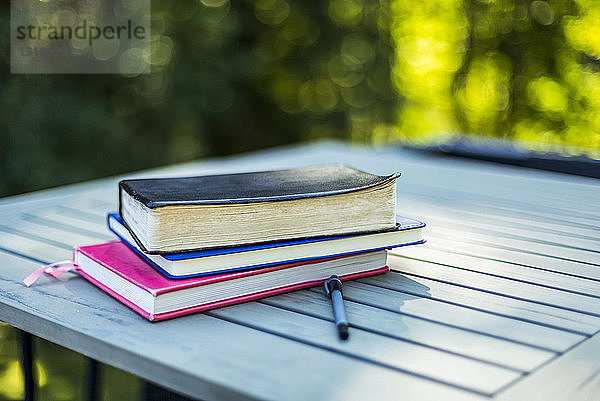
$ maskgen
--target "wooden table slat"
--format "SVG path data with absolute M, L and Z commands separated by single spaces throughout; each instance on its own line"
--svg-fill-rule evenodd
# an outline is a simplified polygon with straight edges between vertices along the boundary
M 427 246 L 432 249 L 474 257 L 483 260 L 490 260 L 505 263 L 509 263 L 520 266 L 528 267 L 571 275 L 596 280 L 600 280 L 600 269 L 596 266 L 583 263 L 546 256 L 483 245 L 472 244 L 440 238 L 433 240 L 429 240 Z
M 600 254 L 593 252 L 537 242 L 505 237 L 499 238 L 481 233 L 473 233 L 465 231 L 449 229 L 439 225 L 431 224 L 428 236 L 432 242 L 438 238 L 465 243 L 492 247 L 502 249 L 506 249 L 552 257 L 561 260 L 568 260 L 594 266 L 600 266 Z
M 566 349 L 582 339 L 581 334 L 572 333 L 490 312 L 447 302 L 440 302 L 442 298 L 438 299 L 432 286 L 430 298 L 417 294 L 430 289 L 414 280 L 407 277 L 401 282 L 396 281 L 385 283 L 391 288 L 386 288 L 370 285 L 368 280 L 349 283 L 344 287 L 344 296 L 353 301 L 395 312 L 397 312 L 447 325 L 472 331 L 523 344 L 535 346 L 549 350 L 561 351 Z M 592 331 L 598 331 L 597 327 L 576 322 L 573 326 Z
M 427 215 L 428 224 L 455 230 L 459 229 L 465 231 L 472 233 L 482 233 L 486 235 L 491 235 L 500 238 L 509 238 L 528 241 L 538 241 L 542 243 L 550 244 L 600 253 L 600 242 L 598 239 L 599 232 L 595 232 L 596 237 L 586 236 L 569 236 L 562 232 L 557 232 L 546 229 L 542 227 L 535 228 L 531 228 L 526 225 L 512 224 L 501 224 L 494 221 L 482 217 L 477 219 L 469 220 L 464 219 L 458 214 L 451 212 L 445 214 L 432 212 L 428 212 L 426 206 L 408 208 L 413 213 Z
M 359 329 L 351 329 L 352 340 L 345 342 L 338 339 L 335 326 L 329 322 L 264 304 L 254 302 L 218 309 L 208 313 L 208 315 L 222 317 L 234 322 L 256 328 L 321 347 L 394 369 L 400 370 L 480 393 L 491 394 L 498 390 L 504 385 L 520 377 L 520 373 L 506 369 L 408 342 L 400 341 Z M 538 365 L 548 360 L 553 355 L 549 353 L 538 360 Z
M 391 256 L 390 266 L 393 270 L 462 286 L 533 302 L 600 317 L 600 299 L 572 293 L 503 278 L 487 275 L 481 273 L 428 263 L 415 260 Z M 373 281 L 382 280 L 378 277 L 373 277 Z
M 456 354 L 466 356 L 474 359 L 525 372 L 534 368 L 543 360 L 550 355 L 546 353 L 530 352 L 527 346 L 510 341 L 441 324 L 407 315 L 378 308 L 346 300 L 346 310 L 352 326 L 394 338 L 398 338 Z M 310 290 L 280 295 L 265 299 L 261 302 L 269 305 L 281 307 L 301 313 L 332 321 L 331 308 L 320 288 L 315 288 Z M 584 338 L 580 336 L 571 336 L 579 341 Z
M 99 235 L 100 234 L 90 235 L 84 234 L 80 232 L 73 232 L 73 230 L 67 230 L 61 227 L 59 228 L 35 222 L 26 221 L 19 219 L 9 219 L 4 223 L 6 227 L 18 227 L 17 234 L 24 237 L 26 236 L 51 245 L 58 246 L 58 242 L 61 248 L 70 248 L 73 243 L 80 245 L 97 243 L 112 240 L 113 238 L 107 234 Z
M 469 224 L 485 224 L 498 230 L 504 227 L 518 227 L 539 233 L 551 233 L 571 237 L 599 241 L 600 226 L 592 226 L 580 224 L 568 224 L 571 222 L 558 218 L 545 218 L 541 214 L 534 215 L 527 213 L 520 215 L 511 214 L 489 207 L 475 207 L 469 204 L 436 202 L 432 199 L 414 194 L 402 194 L 398 199 L 398 210 L 405 210 L 413 213 L 417 212 L 438 217 L 443 217 Z
M 586 314 L 528 301 L 480 291 L 475 289 L 410 274 L 401 273 L 391 275 L 385 283 L 377 280 L 361 280 L 365 283 L 396 291 L 437 300 L 455 305 L 506 317 L 551 328 L 589 336 L 595 334 L 600 328 L 600 318 Z M 568 340 L 563 342 L 563 335 L 555 333 L 548 338 L 540 339 L 551 344 L 557 339 L 561 345 L 556 350 L 563 350 L 569 347 L 574 339 L 569 336 L 565 336 Z
M 499 392 L 494 399 L 500 401 L 526 400 L 531 401 L 560 401 L 571 400 L 594 401 L 599 400 L 600 390 L 600 369 L 598 369 L 598 355 L 600 355 L 600 333 L 580 344 L 531 374 L 524 380 L 520 380 L 513 386 L 507 386 L 504 390 Z
M 27 222 L 35 223 L 39 226 L 48 227 L 79 234 L 83 236 L 90 237 L 106 241 L 112 239 L 112 236 L 107 231 L 105 226 L 87 223 L 87 224 L 80 220 L 74 219 L 68 216 L 59 216 L 49 213 L 39 214 L 25 213 L 21 215 L 21 219 Z
M 422 261 L 493 275 L 513 280 L 526 282 L 532 284 L 541 285 L 584 295 L 600 298 L 600 281 L 542 270 L 516 265 L 472 257 L 434 249 L 426 244 L 426 246 L 391 250 L 393 255 L 415 259 Z
M 558 174 L 549 174 L 552 178 L 548 180 L 532 177 L 544 175 L 525 169 L 517 169 L 511 173 L 494 174 L 484 170 L 477 173 L 468 169 L 461 172 L 463 180 L 456 176 L 449 180 L 447 175 L 452 174 L 452 168 L 447 165 L 443 167 L 437 166 L 433 163 L 428 163 L 419 170 L 413 169 L 411 178 L 407 177 L 407 181 L 411 181 L 414 176 L 420 182 L 410 182 L 412 189 L 418 189 L 422 193 L 447 194 L 460 201 L 471 200 L 494 205 L 505 206 L 522 210 L 532 210 L 541 209 L 557 216 L 574 217 L 584 217 L 596 223 L 600 222 L 600 214 L 594 206 L 596 199 L 597 187 L 592 180 L 574 176 L 568 177 L 573 181 L 580 180 L 587 184 L 579 185 L 557 180 Z M 440 168 L 444 168 L 445 174 L 439 175 Z M 574 204 L 578 205 L 577 209 L 572 208 Z M 474 166 L 480 163 L 471 162 Z M 533 178 L 525 178 L 526 174 Z M 561 191 L 558 197 L 556 191 Z
M 468 196 L 462 196 L 448 192 L 444 192 L 424 186 L 419 182 L 412 182 L 403 191 L 399 191 L 401 196 L 412 198 L 424 204 L 433 205 L 439 207 L 443 204 L 448 207 L 460 210 L 477 211 L 486 216 L 489 212 L 493 215 L 506 216 L 521 219 L 553 223 L 560 221 L 561 224 L 573 227 L 582 227 L 591 230 L 596 230 L 600 229 L 600 222 L 594 217 L 582 216 L 572 210 L 554 209 L 532 205 L 525 206 L 505 201 L 498 201 L 484 196 L 471 194 Z
M 65 247 L 54 245 L 50 245 L 46 242 L 36 240 L 20 235 L 9 232 L 2 231 L 3 227 L 0 225 L 0 248 L 10 251 L 18 253 L 35 260 L 39 260 L 45 263 L 49 263 L 56 261 L 72 258 L 72 249 L 68 249 Z

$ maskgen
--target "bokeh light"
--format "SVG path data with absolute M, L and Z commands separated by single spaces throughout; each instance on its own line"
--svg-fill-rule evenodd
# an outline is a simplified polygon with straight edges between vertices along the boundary
M 8 59 L 1 60 L 7 79 L 3 83 L 2 110 L 12 110 L 0 122 L 3 179 L 0 193 L 7 194 L 212 155 L 221 155 L 318 138 L 339 138 L 365 143 L 441 141 L 450 136 L 467 134 L 515 141 L 527 148 L 600 157 L 600 24 L 600 2 L 589 0 L 447 0 L 416 2 L 405 0 L 330 0 L 314 3 L 295 0 L 183 0 L 172 3 L 153 1 L 152 10 L 151 51 L 133 48 L 118 56 L 123 75 L 97 75 L 92 79 L 79 76 L 21 76 L 8 74 Z M 128 74 L 141 54 L 150 67 L 150 74 Z M 102 60 L 112 59 L 117 49 L 97 47 L 89 55 Z M 53 16 L 56 21 L 73 20 L 73 11 L 68 8 Z M 135 2 L 118 2 L 118 12 L 124 15 Z M 74 52 L 87 52 L 86 44 L 73 40 Z M 9 7 L 3 4 L 1 16 L 8 27 Z M 84 155 L 90 146 L 97 150 L 97 156 Z M 61 161 L 68 158 L 73 168 L 65 169 Z M 15 111 L 13 104 L 28 105 Z M 62 114 L 53 110 L 60 103 Z

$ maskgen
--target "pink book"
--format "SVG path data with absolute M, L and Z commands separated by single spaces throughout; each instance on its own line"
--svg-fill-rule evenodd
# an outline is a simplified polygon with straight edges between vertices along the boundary
M 169 279 L 156 271 L 127 246 L 119 241 L 95 245 L 78 247 L 74 251 L 74 263 L 78 266 L 77 271 L 89 281 L 151 321 L 157 321 L 206 310 L 252 300 L 304 288 L 321 285 L 326 279 L 335 274 L 343 280 L 353 279 L 386 272 L 389 270 L 386 264 L 387 252 L 383 250 L 286 264 L 251 270 L 185 279 Z

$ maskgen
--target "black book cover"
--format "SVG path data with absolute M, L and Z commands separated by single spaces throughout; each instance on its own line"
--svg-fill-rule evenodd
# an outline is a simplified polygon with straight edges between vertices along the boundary
M 301 198 L 331 195 L 356 191 L 376 186 L 395 179 L 401 174 L 397 173 L 386 176 L 373 175 L 344 165 L 328 165 L 284 170 L 246 173 L 176 178 L 136 179 L 123 180 L 119 184 L 120 190 L 127 192 L 131 197 L 149 208 L 181 204 L 218 204 L 289 200 Z

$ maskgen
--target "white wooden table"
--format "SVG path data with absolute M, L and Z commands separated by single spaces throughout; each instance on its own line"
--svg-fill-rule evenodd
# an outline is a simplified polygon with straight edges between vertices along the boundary
M 352 327 L 349 342 L 338 341 L 329 304 L 320 288 L 300 291 L 158 323 L 150 323 L 76 275 L 66 274 L 59 279 L 45 277 L 28 289 L 20 281 L 39 265 L 70 257 L 72 246 L 112 240 L 105 226 L 105 213 L 116 209 L 117 178 L 95 181 L 0 200 L 0 320 L 26 331 L 189 396 L 210 400 L 226 399 L 361 400 L 391 399 L 414 400 L 600 400 L 600 185 L 593 179 L 417 154 L 391 148 L 373 149 L 323 142 L 171 167 L 128 176 L 184 175 L 250 171 L 340 162 L 374 173 L 403 172 L 398 187 L 398 213 L 428 222 L 425 246 L 395 249 L 390 259 L 391 273 L 345 284 L 346 307 Z

